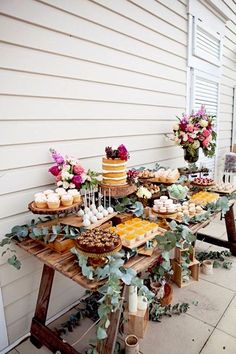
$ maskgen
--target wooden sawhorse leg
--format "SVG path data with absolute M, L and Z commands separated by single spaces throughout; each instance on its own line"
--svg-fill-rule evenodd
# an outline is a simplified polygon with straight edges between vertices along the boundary
M 227 232 L 229 247 L 230 250 L 233 255 L 236 256 L 236 231 L 234 213 L 234 205 L 231 205 L 229 210 L 225 215 L 225 223 Z
M 32 320 L 30 342 L 40 349 L 43 344 L 47 347 L 53 352 L 59 351 L 63 354 L 81 354 L 77 351 L 67 343 L 63 342 L 56 334 L 45 325 L 50 298 L 53 281 L 55 270 L 47 265 L 44 265 L 41 280 L 36 307 L 35 314 Z

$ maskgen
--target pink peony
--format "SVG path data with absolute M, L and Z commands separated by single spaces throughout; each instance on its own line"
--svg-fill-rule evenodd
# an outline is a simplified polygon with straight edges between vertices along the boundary
M 71 183 L 72 182 L 77 188 L 80 188 L 82 181 L 82 179 L 80 175 L 75 175 L 72 179 Z
M 49 170 L 49 171 L 52 175 L 57 176 L 60 172 L 60 170 L 57 165 L 52 166 Z
M 193 132 L 194 130 L 194 125 L 192 124 L 188 124 L 187 127 L 187 131 L 189 132 Z
M 204 129 L 202 133 L 205 138 L 207 138 L 210 134 L 209 130 L 205 129 Z
M 75 174 L 80 175 L 84 173 L 85 173 L 85 169 L 80 165 L 78 164 L 74 166 L 73 170 Z
M 207 148 L 209 144 L 210 140 L 208 136 L 202 143 L 203 147 L 203 148 Z
M 194 139 L 192 137 L 188 136 L 188 142 L 193 143 L 194 141 Z

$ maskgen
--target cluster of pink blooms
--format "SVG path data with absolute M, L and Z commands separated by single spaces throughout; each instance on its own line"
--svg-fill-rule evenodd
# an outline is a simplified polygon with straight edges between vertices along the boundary
M 58 186 L 62 186 L 63 188 L 68 189 L 72 188 L 80 189 L 82 184 L 84 183 L 87 177 L 86 171 L 82 165 L 80 164 L 78 159 L 71 157 L 67 157 L 69 156 L 64 157 L 59 153 L 52 149 L 50 149 L 52 157 L 56 164 L 51 167 L 49 171 L 55 178 Z
M 185 114 L 180 118 L 178 118 L 179 122 L 175 124 L 173 128 L 174 134 L 174 139 L 176 144 L 188 149 L 195 149 L 202 148 L 205 155 L 210 157 L 215 149 L 216 132 L 214 130 L 214 125 L 213 121 L 214 117 L 206 114 L 206 109 L 202 105 L 199 111 L 188 116 Z

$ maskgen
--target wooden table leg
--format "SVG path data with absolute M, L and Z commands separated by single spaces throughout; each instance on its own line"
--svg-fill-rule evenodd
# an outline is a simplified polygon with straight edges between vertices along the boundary
M 53 281 L 55 270 L 45 264 L 44 264 L 38 296 L 36 307 L 35 314 L 32 320 L 30 341 L 38 348 L 40 348 L 44 345 L 49 348 L 52 352 L 58 351 L 64 354 L 81 354 L 67 343 L 59 338 L 54 332 L 45 325 L 50 298 Z
M 123 303 L 126 291 L 126 285 L 124 284 L 123 286 L 121 298 L 120 308 L 115 312 L 111 313 L 110 318 L 110 325 L 107 331 L 107 338 L 101 341 L 100 341 L 99 345 L 97 349 L 99 354 L 113 354 L 114 352 L 119 326 L 121 313 L 122 311 Z
M 38 339 L 34 336 L 34 332 L 33 321 L 35 320 L 45 326 L 50 297 L 53 281 L 55 270 L 52 268 L 44 264 L 39 291 L 38 296 L 35 312 L 35 314 L 32 322 L 31 331 L 30 341 L 38 348 L 41 348 L 42 345 Z
M 234 205 L 231 205 L 229 210 L 225 215 L 225 222 L 227 233 L 229 245 L 230 250 L 233 255 L 236 256 L 236 231 L 234 213 Z

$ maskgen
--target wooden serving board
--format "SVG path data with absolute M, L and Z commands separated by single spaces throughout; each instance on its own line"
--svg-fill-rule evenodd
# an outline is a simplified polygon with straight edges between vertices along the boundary
M 68 225 L 76 227 L 82 227 L 83 219 L 84 218 L 75 215 L 71 215 L 63 218 L 60 218 L 60 223 L 64 225 Z M 118 214 L 117 212 L 112 212 L 114 213 L 110 214 L 102 219 L 97 221 L 96 223 L 89 225 L 86 229 L 90 230 L 98 227 L 110 220 Z
M 152 208 L 152 211 L 156 214 L 161 217 L 167 217 L 167 218 L 172 215 L 177 214 L 177 211 L 173 212 L 158 212 Z
M 152 256 L 153 253 L 156 246 L 157 246 L 157 242 L 155 239 L 153 242 L 153 247 L 151 248 L 146 248 L 146 246 L 143 246 L 139 248 L 137 252 L 138 252 L 138 254 L 146 256 Z
M 79 207 L 82 205 L 82 201 L 77 203 L 72 204 L 71 206 L 67 206 L 67 207 L 62 206 L 56 209 L 44 208 L 45 209 L 37 208 L 34 201 L 30 203 L 29 202 L 28 208 L 31 212 L 35 214 L 50 215 L 55 215 L 63 213 L 69 213 L 78 211 Z
M 211 187 L 215 185 L 215 182 L 213 182 L 209 184 L 205 185 L 203 184 L 199 184 L 192 181 L 191 184 L 194 186 L 198 187 L 207 188 Z
M 233 186 L 230 190 L 226 191 L 219 190 L 213 187 L 209 188 L 209 191 L 221 194 L 227 195 L 231 194 L 236 191 L 236 186 Z

